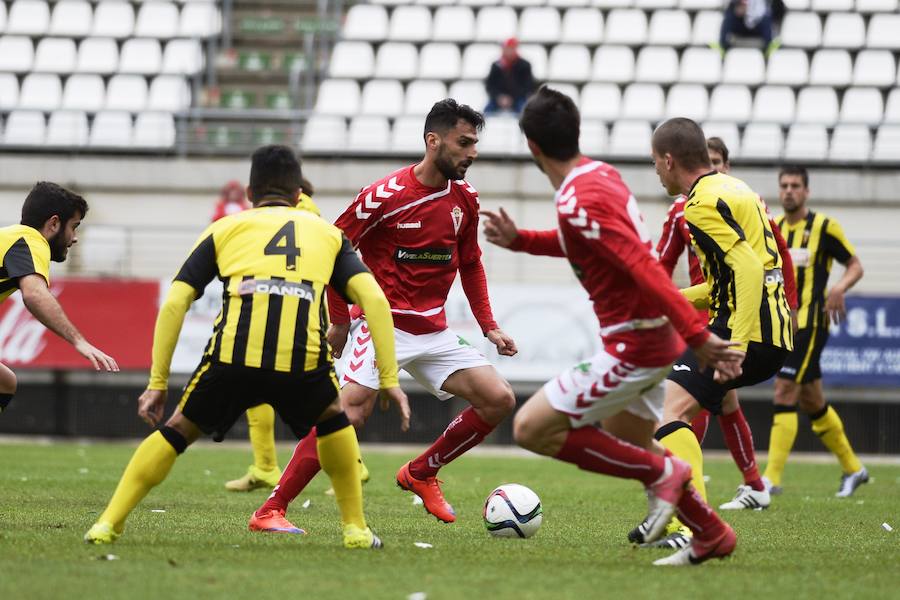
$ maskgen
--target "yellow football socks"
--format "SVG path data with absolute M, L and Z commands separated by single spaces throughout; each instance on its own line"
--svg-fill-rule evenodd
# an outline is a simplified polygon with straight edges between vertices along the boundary
M 248 422 L 249 436 L 253 451 L 254 465 L 260 471 L 268 472 L 278 469 L 274 437 L 275 414 L 272 406 L 268 404 L 261 404 L 247 410 L 246 413 Z
M 703 460 L 702 451 L 697 439 L 689 425 L 680 421 L 675 421 L 664 426 L 657 431 L 656 439 L 675 456 L 689 463 L 692 470 L 692 482 L 695 488 L 704 500 L 706 499 L 706 491 L 703 476 Z
M 810 417 L 813 432 L 820 438 L 823 443 L 837 458 L 845 474 L 853 473 L 862 469 L 862 465 L 853 450 L 845 434 L 842 421 L 832 406 L 828 405 L 824 411 Z
M 785 466 L 795 441 L 798 429 L 798 417 L 795 407 L 782 406 L 776 405 L 771 429 L 767 463 L 764 475 L 774 486 L 780 486 Z
M 354 427 L 348 425 L 338 430 L 324 435 L 319 430 L 317 440 L 317 449 L 320 463 L 322 468 L 330 478 L 341 515 L 342 524 L 352 524 L 364 530 L 367 526 L 363 513 L 362 486 L 360 479 L 360 451 Z
M 108 506 L 97 522 L 111 522 L 118 534 L 122 532 L 126 518 L 133 509 L 146 495 L 154 487 L 165 479 L 177 457 L 177 452 L 158 430 L 145 439 L 139 446 L 131 458 Z

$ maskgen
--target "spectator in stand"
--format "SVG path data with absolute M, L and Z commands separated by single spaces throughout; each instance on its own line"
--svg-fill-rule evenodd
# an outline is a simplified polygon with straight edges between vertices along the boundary
M 214 222 L 222 218 L 242 211 L 250 208 L 250 204 L 246 199 L 244 188 L 238 181 L 232 180 L 225 184 L 220 193 L 220 197 L 215 206 L 212 221 Z
M 730 0 L 725 10 L 721 27 L 719 40 L 718 44 L 712 44 L 713 47 L 723 53 L 731 46 L 731 36 L 756 37 L 761 39 L 767 57 L 780 46 L 780 40 L 773 37 L 773 20 L 771 8 L 767 0 Z
M 520 113 L 526 101 L 536 87 L 530 63 L 518 55 L 518 39 L 510 38 L 503 43 L 501 58 L 492 64 L 490 72 L 486 80 L 486 87 L 489 97 L 489 101 L 485 109 L 485 113 L 494 113 L 508 111 L 516 114 Z

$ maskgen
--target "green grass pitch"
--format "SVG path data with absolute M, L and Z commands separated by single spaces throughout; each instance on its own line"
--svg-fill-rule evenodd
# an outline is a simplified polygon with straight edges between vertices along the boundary
M 0 445 L 0 599 L 76 598 L 192 598 L 407 598 L 416 592 L 435 599 L 620 598 L 888 598 L 900 593 L 900 467 L 870 466 L 875 481 L 847 501 L 833 498 L 840 472 L 835 464 L 788 464 L 786 491 L 767 511 L 726 514 L 740 537 L 734 558 L 681 569 L 651 567 L 650 562 L 666 552 L 632 549 L 624 536 L 644 515 L 645 501 L 637 484 L 589 474 L 555 461 L 515 457 L 467 456 L 442 470 L 445 493 L 458 512 L 458 523 L 446 526 L 428 515 L 393 484 L 393 475 L 407 455 L 372 451 L 364 453 L 373 478 L 365 488 L 367 518 L 386 543 L 384 551 L 345 551 L 340 545 L 336 504 L 324 493 L 328 480 L 320 475 L 294 505 L 288 516 L 310 533 L 306 536 L 252 534 L 245 529 L 249 513 L 267 496 L 263 491 L 238 495 L 224 491 L 223 481 L 241 475 L 249 461 L 249 449 L 204 446 L 189 450 L 176 464 L 170 476 L 132 513 L 124 536 L 113 546 L 86 546 L 80 538 L 106 503 L 131 453 L 132 444 Z M 481 522 L 481 506 L 496 484 L 520 482 L 534 489 L 542 499 L 545 517 L 542 529 L 530 540 L 489 538 Z M 730 498 L 739 477 L 731 461 L 715 460 L 707 462 L 710 498 L 716 504 Z M 282 447 L 279 457 L 284 465 L 290 450 Z M 433 548 L 421 549 L 414 542 L 432 543 Z M 881 526 L 885 521 L 896 529 L 890 533 Z M 118 559 L 100 560 L 106 553 Z

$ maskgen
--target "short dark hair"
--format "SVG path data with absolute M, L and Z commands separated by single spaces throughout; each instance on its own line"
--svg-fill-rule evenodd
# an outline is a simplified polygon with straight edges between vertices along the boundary
M 579 153 L 580 113 L 573 100 L 565 94 L 544 85 L 530 98 L 524 108 L 519 121 L 520 128 L 526 137 L 537 145 L 544 154 L 553 159 L 566 160 L 573 158 Z
M 432 107 L 425 120 L 423 137 L 432 132 L 443 135 L 455 127 L 460 120 L 466 121 L 479 131 L 483 128 L 485 120 L 482 114 L 467 105 L 457 103 L 453 98 L 446 98 L 435 103 Z
M 86 216 L 88 209 L 87 202 L 83 197 L 54 183 L 41 181 L 35 184 L 23 203 L 21 217 L 21 224 L 40 230 L 53 215 L 58 216 L 63 225 L 77 214 L 82 219 Z
M 719 137 L 714 136 L 707 139 L 707 148 L 721 155 L 724 164 L 729 162 L 729 151 L 724 141 Z
M 709 157 L 706 137 L 698 124 L 691 119 L 683 118 L 673 118 L 666 121 L 655 130 L 652 137 L 652 146 L 657 155 L 671 154 L 682 167 L 689 169 L 704 168 L 711 168 L 711 162 Z
M 779 183 L 783 175 L 789 175 L 800 176 L 803 182 L 804 188 L 808 188 L 809 182 L 809 175 L 807 170 L 805 167 L 797 165 L 786 165 L 781 167 L 778 176 Z
M 311 197 L 314 195 L 315 189 L 312 183 L 305 177 L 301 177 L 301 192 L 306 195 Z
M 252 155 L 249 187 L 254 205 L 265 196 L 275 196 L 295 201 L 302 186 L 302 176 L 300 162 L 292 149 L 283 145 L 269 145 L 258 148 Z

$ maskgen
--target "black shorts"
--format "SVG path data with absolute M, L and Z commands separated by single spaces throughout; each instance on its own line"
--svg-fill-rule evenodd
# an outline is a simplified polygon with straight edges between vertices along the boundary
M 821 368 L 820 363 L 821 355 L 829 336 L 829 326 L 819 326 L 800 329 L 794 335 L 794 350 L 790 353 L 781 369 L 777 374 L 778 378 L 788 379 L 802 384 L 809 383 L 821 378 Z
M 750 341 L 742 367 L 742 375 L 723 384 L 714 381 L 714 370 L 710 368 L 700 371 L 695 353 L 688 348 L 675 362 L 667 379 L 677 383 L 692 395 L 702 407 L 717 415 L 721 414 L 723 399 L 728 390 L 756 384 L 767 380 L 778 372 L 790 352 L 777 346 Z
M 248 409 L 264 403 L 270 404 L 298 438 L 305 437 L 316 423 L 324 410 L 337 398 L 339 389 L 332 366 L 301 374 L 295 374 L 221 363 L 204 358 L 191 377 L 185 389 L 179 406 L 183 414 L 207 435 L 213 435 L 215 441 L 221 441 L 240 416 Z

